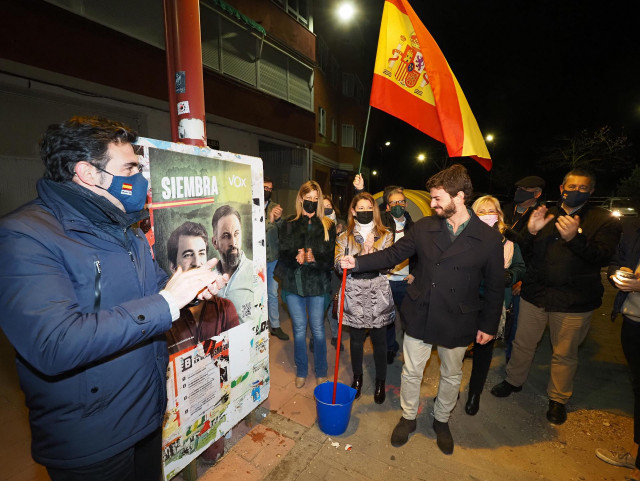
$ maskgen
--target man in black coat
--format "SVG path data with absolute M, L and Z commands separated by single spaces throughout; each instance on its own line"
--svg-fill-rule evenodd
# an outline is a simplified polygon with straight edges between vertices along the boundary
M 506 379 L 491 390 L 496 397 L 505 397 L 520 390 L 528 375 L 537 346 L 548 323 L 553 351 L 550 380 L 547 389 L 549 399 L 548 420 L 557 425 L 564 423 L 567 417 L 565 406 L 573 391 L 573 381 L 578 363 L 578 348 L 587 335 L 593 311 L 600 306 L 604 289 L 601 282 L 600 269 L 608 264 L 616 250 L 621 232 L 620 222 L 607 210 L 589 205 L 588 200 L 595 187 L 595 177 L 587 171 L 576 169 L 566 175 L 560 188 L 562 196 L 558 206 L 550 209 L 540 205 L 531 215 L 521 247 L 527 266 L 527 270 L 522 287 L 519 319 L 511 357 L 506 370 Z
M 437 215 L 420 219 L 402 239 L 388 249 L 360 257 L 344 256 L 341 267 L 364 272 L 392 266 L 416 254 L 415 280 L 407 289 L 407 297 L 401 307 L 406 329 L 403 345 L 404 362 L 401 385 L 401 403 L 403 415 L 391 435 L 391 445 L 398 447 L 406 443 L 411 432 L 415 431 L 424 368 L 430 356 L 433 345 L 437 345 L 441 364 L 440 384 L 434 407 L 434 424 L 438 446 L 444 454 L 452 454 L 454 444 L 448 424 L 450 414 L 456 404 L 462 375 L 462 365 L 466 347 L 475 340 L 483 345 L 495 336 L 501 313 L 504 294 L 503 248 L 500 234 L 481 221 L 465 204 L 472 194 L 472 185 L 466 170 L 462 165 L 454 165 L 431 177 L 427 183 L 432 198 L 431 207 Z
M 525 234 L 528 220 L 532 212 L 540 205 L 542 205 L 541 196 L 543 190 L 546 184 L 545 180 L 537 176 L 528 176 L 521 179 L 515 183 L 516 189 L 513 203 L 506 204 L 503 209 L 504 215 L 504 222 L 515 232 L 519 234 Z

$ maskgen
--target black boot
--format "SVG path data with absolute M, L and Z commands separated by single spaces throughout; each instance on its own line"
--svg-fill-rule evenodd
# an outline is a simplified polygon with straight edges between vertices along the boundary
M 385 385 L 385 380 L 376 379 L 375 382 L 374 401 L 378 404 L 382 404 L 385 400 L 386 396 Z
M 480 393 L 474 392 L 469 391 L 467 401 L 465 407 L 465 412 L 469 415 L 473 416 L 478 412 L 479 408 Z
M 354 375 L 354 378 L 351 387 L 355 389 L 356 389 L 356 394 L 354 399 L 358 399 L 360 396 L 363 383 L 363 375 Z

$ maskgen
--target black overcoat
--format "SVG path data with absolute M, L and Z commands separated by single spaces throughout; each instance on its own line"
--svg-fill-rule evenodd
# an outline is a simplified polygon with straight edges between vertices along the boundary
M 445 220 L 436 216 L 426 217 L 416 222 L 411 230 L 391 247 L 379 252 L 357 258 L 356 270 L 364 272 L 392 266 L 415 254 L 418 260 L 414 271 L 415 281 L 408 286 L 407 293 L 401 307 L 401 313 L 405 321 L 406 333 L 427 343 L 451 348 L 469 345 L 475 338 L 478 330 L 493 335 L 497 332 L 504 296 L 504 257 L 501 235 L 483 222 L 473 212 L 468 224 L 452 243 Z

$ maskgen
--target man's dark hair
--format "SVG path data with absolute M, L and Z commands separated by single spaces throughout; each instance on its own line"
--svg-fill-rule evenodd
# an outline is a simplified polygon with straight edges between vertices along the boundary
M 270 184 L 274 185 L 274 183 L 272 179 L 272 178 L 266 176 L 264 177 L 263 178 L 263 183 L 272 183 Z
M 217 233 L 217 224 L 220 219 L 227 216 L 231 215 L 235 215 L 240 223 L 241 225 L 241 218 L 239 212 L 234 208 L 229 205 L 221 205 L 214 213 L 212 219 L 213 236 L 216 237 Z
M 575 168 L 570 171 L 564 176 L 563 180 L 562 185 L 565 185 L 568 177 L 571 176 L 581 176 L 589 178 L 591 187 L 594 188 L 596 183 L 596 178 L 594 173 L 586 169 L 582 168 Z
M 67 181 L 73 179 L 76 162 L 85 161 L 103 170 L 110 159 L 108 152 L 108 144 L 132 143 L 137 140 L 137 133 L 125 125 L 119 122 L 100 117 L 73 117 L 63 123 L 50 125 L 40 141 L 40 155 L 45 167 L 45 178 L 58 182 Z
M 471 199 L 473 192 L 472 184 L 466 168 L 459 164 L 455 164 L 441 171 L 434 175 L 427 181 L 426 186 L 427 190 L 434 189 L 444 189 L 451 197 L 455 197 L 461 190 L 463 192 L 465 204 Z
M 171 266 L 175 268 L 178 264 L 177 260 L 179 240 L 181 236 L 194 237 L 200 237 L 204 240 L 208 254 L 208 235 L 205 228 L 202 224 L 189 221 L 186 221 L 172 232 L 167 241 L 167 257 Z
M 400 186 L 394 185 L 389 185 L 384 188 L 383 193 L 383 204 L 381 205 L 385 206 L 388 204 L 389 198 L 390 195 L 396 193 L 400 193 L 404 195 L 403 190 L 404 192 L 404 188 Z

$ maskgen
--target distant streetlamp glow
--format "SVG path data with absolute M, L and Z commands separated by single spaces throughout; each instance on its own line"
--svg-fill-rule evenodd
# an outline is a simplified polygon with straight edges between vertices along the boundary
M 425 161 L 426 157 L 426 155 L 424 154 L 419 154 L 417 158 L 418 160 L 418 161 L 422 162 Z
M 492 142 L 494 139 L 494 135 L 492 134 L 487 134 L 485 138 L 486 141 L 488 142 Z
M 390 146 L 391 144 L 391 142 L 390 141 L 386 141 L 384 145 L 386 146 Z
M 342 21 L 347 22 L 351 20 L 355 14 L 355 8 L 351 2 L 343 2 L 338 8 L 337 12 L 339 17 Z
M 377 171 L 375 170 L 373 170 L 372 173 L 373 176 L 376 176 L 377 175 Z

